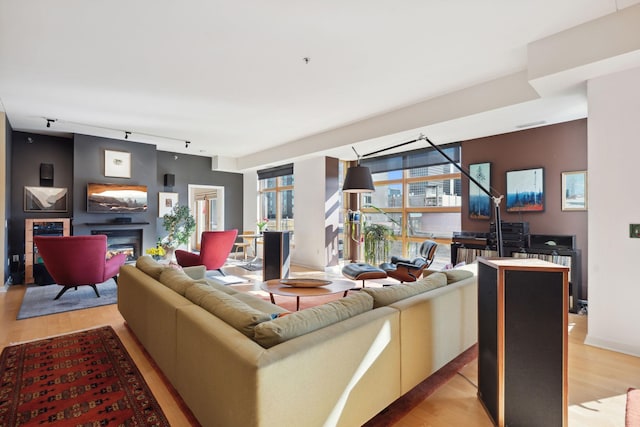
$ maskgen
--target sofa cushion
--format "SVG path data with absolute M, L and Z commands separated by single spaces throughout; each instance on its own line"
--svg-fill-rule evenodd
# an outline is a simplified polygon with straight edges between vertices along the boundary
M 460 281 L 473 276 L 473 272 L 467 270 L 461 269 L 453 269 L 451 270 L 446 270 L 441 272 L 447 277 L 447 284 L 449 284 Z
M 395 285 L 381 288 L 364 288 L 360 291 L 366 293 L 372 296 L 374 300 L 374 308 L 376 308 L 389 305 L 397 301 L 447 285 L 447 276 L 442 273 L 435 273 L 425 277 L 423 277 L 412 283 Z
M 207 278 L 206 283 L 213 288 L 220 291 L 230 295 L 235 295 L 239 293 L 241 293 L 240 292 L 228 286 L 219 283 L 213 280 Z
M 441 273 L 446 275 L 447 279 L 447 285 L 455 282 L 460 281 L 473 276 L 475 274 L 468 269 L 464 268 L 456 268 L 452 269 L 438 271 L 434 270 L 423 270 L 423 278 L 424 278 L 436 273 Z
M 235 298 L 260 311 L 266 313 L 273 314 L 277 314 L 281 313 L 288 312 L 288 310 L 264 300 L 249 293 L 242 292 L 238 292 L 232 296 L 236 297 Z
M 373 298 L 366 293 L 356 292 L 346 297 L 326 304 L 301 310 L 257 325 L 254 330 L 254 340 L 263 347 L 268 348 L 291 339 L 311 332 L 365 312 L 371 310 L 373 306 Z
M 208 286 L 208 291 L 206 295 L 200 296 L 198 305 L 214 315 L 245 335 L 252 338 L 254 334 L 254 327 L 260 323 L 271 320 L 271 314 L 262 312 L 253 308 L 232 296 Z
M 136 261 L 136 267 L 149 276 L 156 280 L 158 280 L 162 272 L 169 267 L 158 263 L 152 258 L 149 256 L 145 255 L 139 257 Z
M 193 279 L 186 275 L 183 271 L 170 268 L 165 268 L 160 274 L 158 281 L 182 296 L 184 296 L 188 288 L 192 286 L 195 282 Z
M 208 295 L 213 288 L 208 281 L 196 281 L 193 285 L 186 290 L 184 296 L 196 305 L 200 305 L 203 298 Z

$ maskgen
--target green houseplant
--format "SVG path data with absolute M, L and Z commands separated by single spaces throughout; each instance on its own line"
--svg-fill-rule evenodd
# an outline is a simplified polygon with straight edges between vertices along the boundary
M 387 226 L 380 224 L 366 224 L 363 229 L 364 245 L 364 252 L 365 262 L 366 262 L 372 265 L 377 265 L 388 260 L 391 243 L 391 238 L 393 235 L 393 231 Z
M 191 215 L 188 207 L 183 205 L 175 205 L 171 212 L 163 216 L 163 226 L 168 233 L 161 241 L 163 247 L 169 252 L 173 252 L 178 246 L 188 244 L 192 234 L 196 231 L 196 223 L 194 217 Z

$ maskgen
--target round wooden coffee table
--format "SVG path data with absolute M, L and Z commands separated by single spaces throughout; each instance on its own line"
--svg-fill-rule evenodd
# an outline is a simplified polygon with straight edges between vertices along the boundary
M 330 284 L 314 287 L 296 287 L 284 284 L 279 281 L 282 279 L 274 279 L 260 284 L 260 288 L 270 294 L 271 303 L 275 304 L 274 295 L 287 296 L 296 297 L 296 310 L 299 310 L 300 302 L 300 297 L 310 297 L 328 295 L 343 292 L 345 297 L 349 290 L 353 288 L 353 282 L 345 280 L 331 280 Z

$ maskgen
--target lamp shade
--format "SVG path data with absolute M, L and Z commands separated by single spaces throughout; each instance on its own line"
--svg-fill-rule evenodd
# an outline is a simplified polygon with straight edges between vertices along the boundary
M 375 191 L 369 167 L 358 165 L 347 169 L 347 171 L 343 186 L 343 192 L 356 193 L 363 193 Z

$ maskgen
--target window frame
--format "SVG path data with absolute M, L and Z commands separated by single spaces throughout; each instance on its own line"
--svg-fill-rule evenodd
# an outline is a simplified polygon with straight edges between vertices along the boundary
M 421 213 L 425 214 L 434 213 L 457 213 L 461 215 L 462 211 L 462 206 L 436 206 L 408 207 L 409 185 L 413 183 L 420 183 L 436 181 L 455 180 L 460 180 L 462 186 L 462 174 L 459 172 L 451 172 L 443 174 L 423 176 L 424 177 L 410 177 L 409 174 L 410 169 L 402 169 L 401 178 L 395 179 L 375 180 L 374 174 L 374 187 L 387 186 L 393 184 L 400 184 L 402 187 L 402 207 L 380 207 L 386 213 L 401 213 L 401 236 L 396 235 L 392 236 L 394 241 L 400 241 L 403 251 L 402 256 L 405 257 L 411 256 L 408 254 L 411 243 L 422 243 L 426 238 L 422 236 L 408 236 L 408 226 L 409 214 L 414 213 Z M 380 213 L 379 211 L 368 206 L 364 201 L 366 194 L 361 194 L 359 202 L 363 215 Z M 436 237 L 432 239 L 439 243 L 447 244 L 451 244 L 451 238 Z

